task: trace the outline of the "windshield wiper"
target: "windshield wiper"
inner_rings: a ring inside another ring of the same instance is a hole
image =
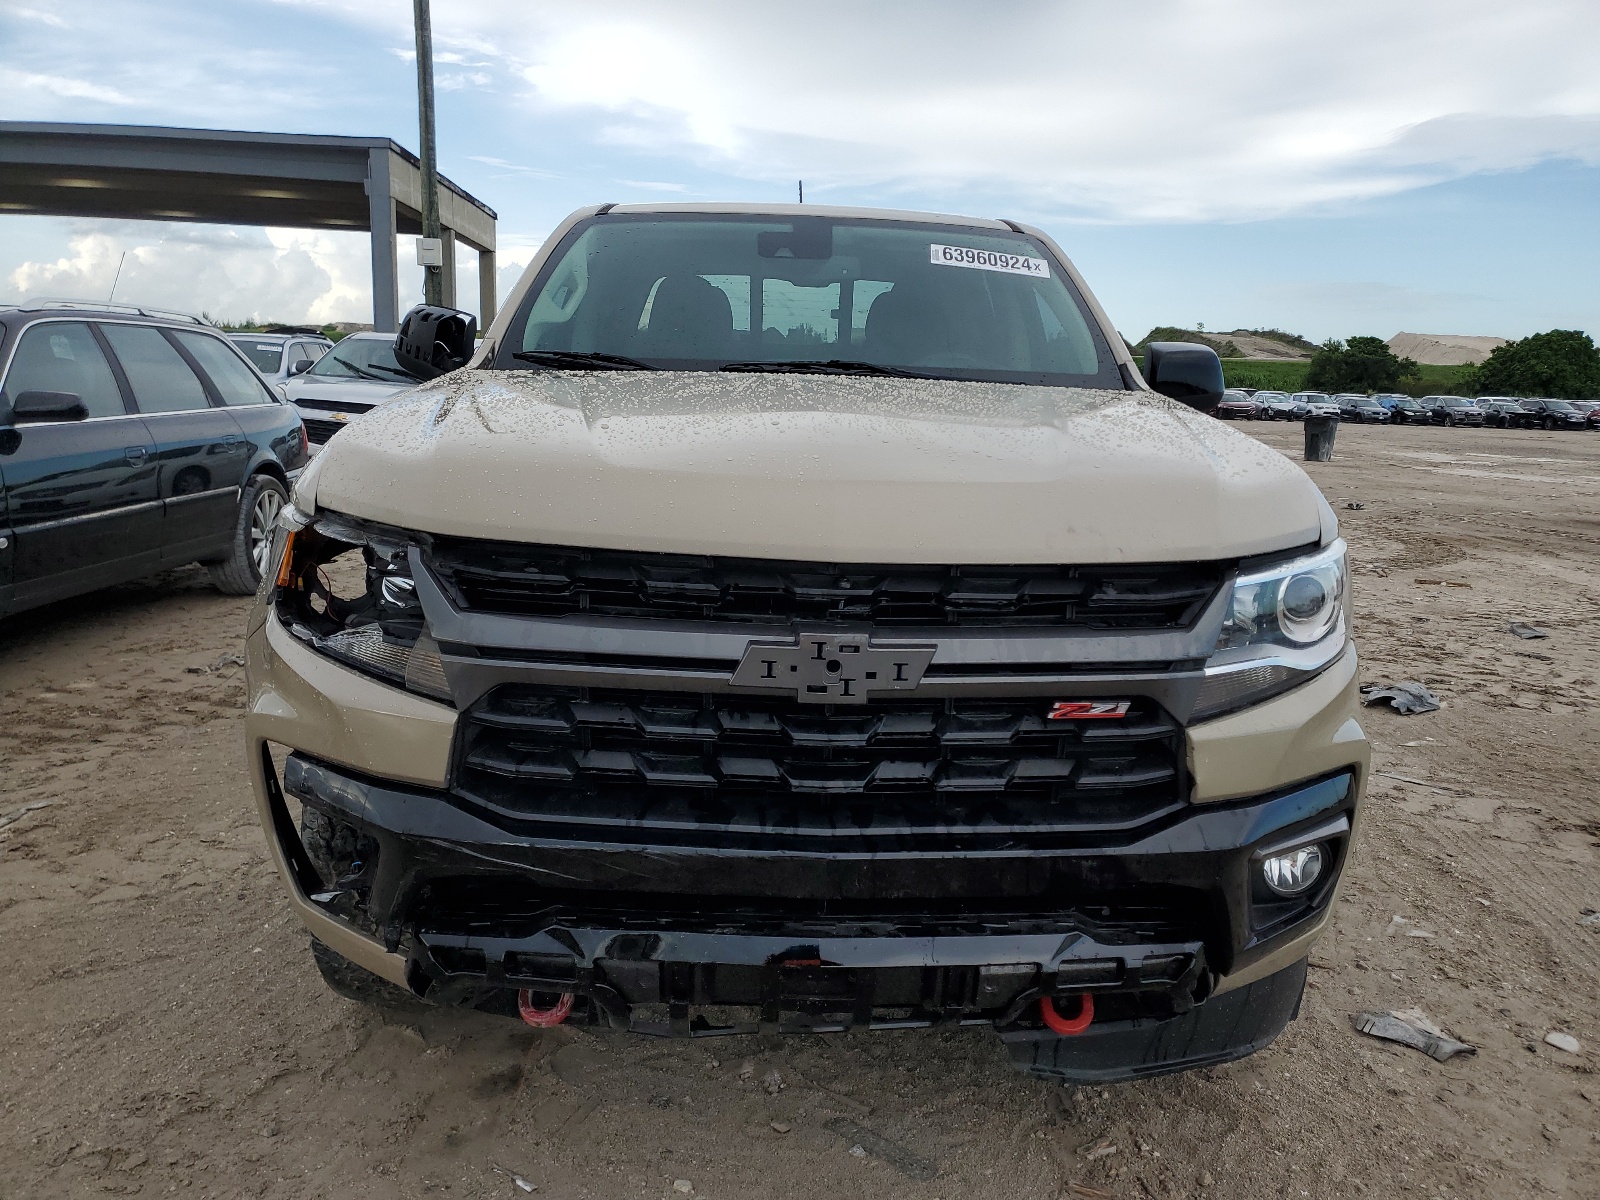
[[[748,372],[843,374],[885,376],[909,378],[932,378],[934,377],[905,369],[861,361],[832,359],[826,360],[764,361],[732,362],[720,367],[721,371]]]
[[[652,366],[642,361],[624,356],[597,352],[584,352],[560,350],[532,350],[513,353],[512,358],[555,369],[632,370],[657,370]]]
[[[415,376],[401,367],[390,367],[385,364],[373,363],[363,368],[356,368],[368,372],[377,371],[386,372],[412,382],[419,382]],[[370,378],[381,379],[381,376],[372,375]]]
[[[339,365],[345,368],[352,376],[374,381],[387,382],[383,377],[374,373],[365,367],[341,361]],[[327,375],[332,376],[333,372],[329,371]]]

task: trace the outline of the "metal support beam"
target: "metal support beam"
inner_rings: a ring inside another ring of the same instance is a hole
[[[379,329],[394,330],[399,316],[396,237],[423,232],[424,174],[421,161],[388,138],[236,132],[174,128],[0,121],[0,209],[7,213],[154,221],[174,221],[370,231],[374,323]],[[485,324],[494,315],[495,212],[448,180],[436,176],[434,208],[457,245],[487,253],[481,296]]]
[[[440,270],[440,304],[453,308],[457,307],[457,268],[456,259],[457,241],[454,230],[448,227],[442,227],[440,233],[442,245],[442,264]]]
[[[478,255],[479,289],[479,330],[486,330],[495,317],[497,308],[496,253],[492,250],[479,250]]]
[[[373,329],[382,332],[392,332],[398,329],[399,304],[396,253],[397,212],[390,182],[389,152],[386,148],[371,151],[371,166],[367,182],[373,289]]]

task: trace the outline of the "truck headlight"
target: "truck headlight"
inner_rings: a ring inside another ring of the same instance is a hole
[[[1208,660],[1194,715],[1196,719],[1215,716],[1255,703],[1305,682],[1337,659],[1348,641],[1348,581],[1345,543],[1341,538],[1320,551],[1242,575],[1234,581],[1230,606],[1214,652]]]
[[[322,654],[393,685],[448,703],[452,699],[437,645],[429,629],[410,570],[410,539],[401,531],[326,513],[313,518],[290,506],[284,509],[279,521],[278,566],[272,598],[278,616],[290,633]]]

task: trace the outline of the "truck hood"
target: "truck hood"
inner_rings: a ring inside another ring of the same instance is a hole
[[[460,371],[381,406],[333,438],[301,483],[296,503],[431,533],[571,546],[860,563],[1126,563],[1230,558],[1296,547],[1331,537],[1333,515],[1310,479],[1283,455],[1216,420],[1152,393],[867,377],[659,372]]]

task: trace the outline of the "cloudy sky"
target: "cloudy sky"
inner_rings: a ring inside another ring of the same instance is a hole
[[[441,170],[500,212],[502,291],[559,218],[582,203],[670,198],[790,200],[801,177],[809,200],[1001,215],[1045,226],[1074,258],[1122,331],[1134,339],[1156,324],[1283,328],[1315,338],[1413,331],[1518,335],[1556,326],[1600,330],[1600,6],[1590,0],[1341,0],[1337,5],[1251,0],[833,2],[433,0]],[[417,143],[410,0],[0,0],[0,117],[391,136],[414,150]],[[31,295],[105,295],[125,251],[118,299],[279,320],[371,319],[365,234],[0,216],[0,301]],[[475,296],[472,255],[462,255],[462,296]],[[420,273],[403,275],[404,303],[420,297]]]

